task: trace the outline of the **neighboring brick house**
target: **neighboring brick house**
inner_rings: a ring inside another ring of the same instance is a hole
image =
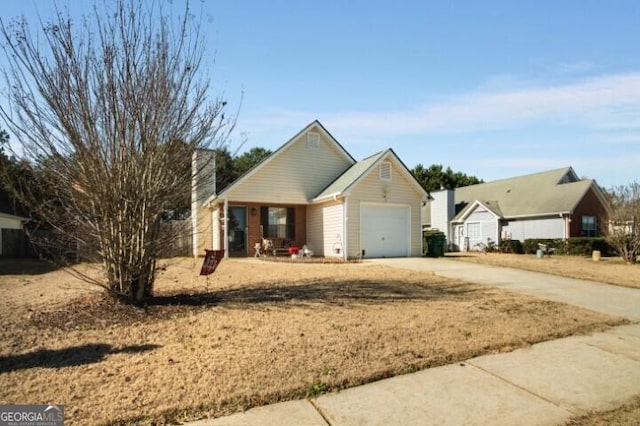
[[[266,238],[286,241],[297,246],[305,245],[317,255],[346,258],[419,256],[422,252],[421,218],[420,210],[428,195],[391,148],[357,162],[318,121],[314,121],[251,170],[217,194],[212,186],[197,189],[193,196],[192,219],[194,230],[194,255],[202,255],[205,249],[224,249],[227,256],[253,256],[255,244]]]
[[[423,226],[427,228],[440,228],[447,234],[450,250],[473,250],[490,239],[497,243],[504,239],[523,240],[533,238],[551,238],[592,237],[601,235],[601,227],[608,222],[609,208],[605,195],[594,180],[580,179],[571,167],[548,171],[459,188],[454,191],[438,191],[431,194],[433,199],[423,210]]]

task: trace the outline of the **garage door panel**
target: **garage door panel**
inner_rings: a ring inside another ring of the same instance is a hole
[[[364,205],[361,209],[362,214],[361,223],[361,247],[365,252],[365,257],[406,257],[409,253],[409,206],[382,206]]]

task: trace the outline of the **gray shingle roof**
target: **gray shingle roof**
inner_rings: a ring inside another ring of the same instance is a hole
[[[386,155],[389,150],[382,151],[355,163],[334,181],[318,194],[313,200],[316,201],[328,198],[334,195],[340,195],[347,191],[351,186],[370,170],[376,163],[379,160]]]
[[[579,180],[571,167],[559,169],[485,183],[455,189],[456,216],[454,221],[465,215],[466,210],[474,201],[478,200],[499,216],[506,218],[523,216],[535,216],[559,213],[570,213],[594,183],[592,180]]]

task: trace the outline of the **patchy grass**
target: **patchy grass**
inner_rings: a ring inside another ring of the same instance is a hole
[[[262,262],[255,260],[225,260],[210,278],[198,277],[200,262],[188,258],[165,262],[157,281],[156,297],[145,310],[126,307],[104,300],[100,293],[86,289],[62,270],[29,277],[26,285],[22,274],[0,276],[0,403],[65,403],[68,424],[159,424],[226,415],[255,406],[304,397],[466,359],[483,354],[506,351],[565,336],[602,330],[627,321],[578,308],[426,274],[363,263],[333,265]]]
[[[568,421],[564,426],[609,426],[613,425],[622,426],[638,426],[640,423],[640,395],[623,406],[613,410],[602,412],[592,412],[581,416],[575,417]]]
[[[533,255],[494,253],[485,254],[468,252],[470,253],[453,253],[447,254],[447,258],[471,262],[522,269],[567,277],[600,282],[632,288],[640,288],[640,264],[632,265],[627,264],[619,258],[608,257],[596,262],[589,257],[569,256],[560,255],[547,257],[540,259]]]

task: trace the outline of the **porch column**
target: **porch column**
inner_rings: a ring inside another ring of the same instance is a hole
[[[223,225],[224,232],[223,241],[224,253],[224,257],[227,258],[229,257],[229,252],[228,229],[228,201],[225,197],[224,202],[224,227]]]
[[[565,221],[564,238],[565,240],[571,237],[571,222],[572,220],[571,215],[567,215],[564,217]]]

